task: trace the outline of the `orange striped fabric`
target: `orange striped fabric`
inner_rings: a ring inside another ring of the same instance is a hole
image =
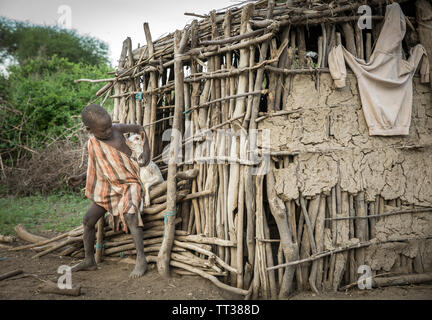
[[[91,136],[88,143],[88,159],[87,178],[85,192],[86,197],[94,201],[95,203],[104,208],[111,214],[114,220],[114,230],[119,230],[120,223],[122,223],[122,231],[128,232],[127,224],[124,219],[124,214],[138,214],[138,225],[143,226],[139,208],[142,197],[142,186],[139,177],[139,168],[138,164],[124,153],[105,143]]]

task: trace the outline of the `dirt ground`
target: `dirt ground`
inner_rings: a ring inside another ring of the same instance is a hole
[[[45,280],[50,280],[56,283],[61,274],[57,274],[57,268],[61,265],[73,265],[80,260],[67,257],[59,257],[53,254],[36,259],[30,259],[35,253],[30,249],[14,252],[0,247],[0,274],[19,269],[23,270],[23,274],[0,281],[0,300],[103,300],[107,299],[122,300],[242,300],[242,297],[222,290],[209,281],[199,276],[186,276],[174,275],[169,279],[165,279],[159,276],[154,264],[150,264],[150,270],[142,277],[138,279],[129,279],[128,276],[133,268],[132,264],[115,261],[105,261],[101,263],[97,271],[84,271],[72,274],[72,286],[82,286],[82,294],[77,297],[38,293],[38,286]],[[328,293],[318,295],[308,292],[295,294],[289,299],[298,300],[424,300],[432,300],[432,284],[422,284],[424,285],[401,286],[368,290],[353,289],[346,292]]]

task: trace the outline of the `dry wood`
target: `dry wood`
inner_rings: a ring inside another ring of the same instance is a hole
[[[244,204],[245,196],[244,169],[244,165],[239,169],[241,170],[240,174],[238,204],[238,209],[236,222],[236,226],[237,233],[236,237],[237,243],[237,248],[236,267],[238,271],[237,278],[237,287],[242,289],[244,284],[243,281],[244,277],[243,270],[243,242],[244,220]]]
[[[296,29],[297,35],[296,33],[298,44],[298,59],[299,67],[302,68],[306,66],[306,44],[304,27],[299,25]]]
[[[15,270],[1,274],[0,275],[0,281],[6,279],[7,279],[20,274],[23,273],[23,270]]]
[[[38,243],[47,240],[47,238],[41,236],[35,235],[29,232],[25,229],[24,225],[20,224],[16,226],[15,225],[14,229],[18,237],[25,241],[33,243]]]
[[[386,212],[382,209],[383,213],[360,216],[343,217],[329,218],[326,220],[337,220],[356,219],[360,219],[358,220],[367,219],[380,218],[382,217],[400,214],[404,214],[427,213],[432,213],[432,207],[421,207],[423,208],[418,208],[399,210],[393,210]]]
[[[275,180],[273,172],[275,162],[271,161],[271,169],[267,175],[266,182],[268,200],[271,212],[276,222],[280,237],[281,245],[286,261],[298,259],[298,253],[297,246],[292,241],[292,233],[289,226],[290,220],[289,222],[284,203],[277,195],[274,188]],[[286,298],[292,291],[292,284],[295,268],[286,268],[285,273],[286,279],[282,282],[279,293],[279,298]]]
[[[78,242],[82,242],[82,237],[68,237],[67,239],[57,244],[56,244],[49,248],[33,256],[32,255],[32,259],[38,258],[47,254],[63,247],[70,244]]]
[[[367,221],[363,219],[358,219],[360,220],[355,221],[355,227],[356,237],[360,239],[360,241],[366,241],[367,239]],[[363,190],[357,194],[356,199],[356,212],[357,216],[363,217],[367,215],[365,205],[364,194]],[[356,260],[358,265],[360,265],[364,264],[364,254],[365,254],[363,249],[361,249],[356,251]]]
[[[372,279],[372,287],[376,288],[379,287],[393,286],[406,285],[423,283],[427,283],[432,281],[432,273],[424,273],[422,274],[411,274],[391,277],[385,278],[381,278],[375,277],[377,278]]]
[[[147,221],[153,220],[162,219],[164,218],[163,214],[165,214],[161,211],[164,211],[167,207],[167,202],[160,204],[151,206],[146,208],[143,208],[142,213],[146,215],[145,216],[147,219]],[[185,196],[189,193],[189,190],[180,190],[178,192],[176,201],[177,203],[183,200]],[[148,216],[150,214],[151,218]]]
[[[369,32],[367,32],[366,35],[365,52],[365,61],[368,62],[370,58],[372,51],[372,34]]]
[[[356,23],[354,27],[355,31],[355,37],[356,47],[357,57],[360,59],[364,59],[364,53],[363,36],[362,29],[360,29],[357,23]]]
[[[348,51],[354,55],[356,55],[356,47],[354,37],[354,32],[353,28],[350,23],[347,22],[342,24],[342,29],[344,34],[345,42],[345,46]]]
[[[303,213],[306,225],[311,251],[312,249],[312,254],[316,254],[317,252],[314,235],[313,234],[313,229],[311,220],[308,212],[307,211],[306,206],[304,200],[304,199],[301,195],[300,200],[300,201],[302,212]],[[312,290],[316,292],[317,294],[319,293],[314,282],[310,281],[310,285]],[[319,204],[319,199],[315,198],[314,200]],[[318,208],[314,208],[314,212],[316,213]],[[310,280],[314,280],[313,277]]]
[[[272,271],[270,272],[269,273],[269,280],[270,298],[273,299],[277,299],[277,289],[275,273],[276,272]],[[271,244],[271,242],[265,242],[266,265],[268,267],[275,265],[274,264],[273,254]],[[263,215],[263,228],[265,237],[268,238],[270,237],[270,232],[267,221],[266,215]]]
[[[95,259],[96,263],[100,263],[102,260],[104,247],[103,243],[104,239],[104,227],[105,221],[104,217],[102,217],[98,220],[97,224],[96,241],[96,246]]]
[[[195,273],[209,280],[219,287],[230,292],[242,295],[247,295],[249,291],[241,289],[233,287],[232,287],[221,282],[215,277],[199,269],[185,264],[180,262],[171,260],[170,263],[171,266],[181,268],[187,270],[187,271]],[[153,256],[147,256],[148,261],[151,262],[155,262],[158,260]]]
[[[220,246],[224,246],[229,247],[238,245],[236,243],[230,240],[223,239],[212,237],[208,237],[199,235],[195,235],[191,234],[189,235],[176,235],[176,239],[180,241],[187,241],[205,244],[211,244]]]
[[[143,26],[146,39],[147,43],[148,52],[149,56],[154,55],[154,48],[152,39],[148,23],[144,23]],[[156,120],[156,115],[157,97],[154,93],[151,96],[150,112],[149,119],[149,123],[154,123]],[[151,126],[149,130],[149,144],[151,155],[153,158],[155,147],[155,127]],[[150,72],[150,77],[149,86],[151,90],[155,90],[157,86],[157,79],[156,72]]]
[[[16,239],[15,238],[11,236],[7,236],[3,235],[0,234],[0,242],[12,243],[16,241]]]
[[[332,288],[336,292],[339,287],[344,273],[346,269],[346,266],[348,255],[345,251],[336,255],[335,262],[335,274],[333,278]],[[349,224],[347,220],[346,222],[342,223],[338,223],[337,228],[337,240],[336,244],[339,246],[345,244],[349,239]],[[339,211],[338,216],[349,216],[349,198],[348,193],[344,191],[341,194],[341,206]]]
[[[317,248],[317,252],[322,252],[324,248],[324,231],[326,203],[325,197],[323,194],[320,199],[319,209],[315,225],[315,236]],[[323,260],[321,259],[317,261],[316,270],[316,285],[318,290],[322,290],[322,282],[324,278],[323,275]]]
[[[68,232],[62,234],[53,238],[44,240],[31,244],[12,248],[11,251],[17,251],[19,250],[31,248],[44,245],[55,242],[58,240],[60,240],[69,236],[75,237],[76,236],[82,235],[83,231],[82,226],[80,226]],[[22,225],[18,225],[17,227],[19,226],[17,234],[23,230],[23,229]],[[26,233],[21,233],[19,234],[23,235]]]
[[[57,294],[71,296],[77,296],[81,295],[81,286],[78,286],[74,288],[69,289],[65,288],[66,289],[61,289],[54,283],[48,280],[44,282],[44,284],[38,286],[38,290],[40,293]]]

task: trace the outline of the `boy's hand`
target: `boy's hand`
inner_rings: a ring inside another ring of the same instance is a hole
[[[74,176],[70,177],[67,181],[67,185],[71,187],[76,187],[82,183],[86,180],[86,176],[82,174],[83,175]]]

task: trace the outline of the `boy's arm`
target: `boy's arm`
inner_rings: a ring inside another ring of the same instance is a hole
[[[140,125],[134,124],[116,124],[112,125],[115,126],[122,134],[131,132],[136,133],[140,133],[145,130],[143,129],[145,128]]]

